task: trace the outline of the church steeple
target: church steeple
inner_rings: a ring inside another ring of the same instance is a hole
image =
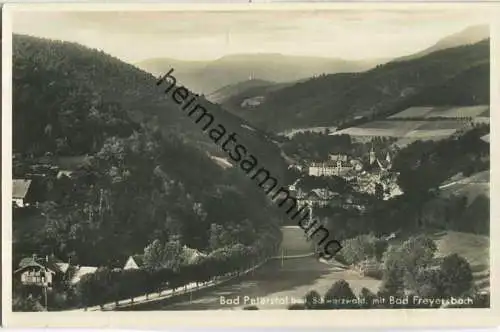
[[[387,165],[387,169],[391,169],[392,167],[392,159],[389,153],[390,152],[387,152],[386,159]]]
[[[369,156],[369,162],[371,166],[376,161],[376,157],[373,147],[373,145],[372,145]]]

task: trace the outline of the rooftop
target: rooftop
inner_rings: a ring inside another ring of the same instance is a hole
[[[25,198],[27,194],[31,184],[31,180],[27,179],[13,179],[13,190],[12,195],[14,199],[23,199]]]

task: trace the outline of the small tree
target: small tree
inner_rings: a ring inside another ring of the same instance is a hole
[[[375,294],[365,287],[364,286],[361,290],[359,297],[360,308],[366,309],[370,308],[374,306],[373,304],[375,297],[376,299],[376,294]]]
[[[403,254],[399,247],[390,246],[384,255],[383,270],[383,274],[382,283],[379,290],[379,296],[391,296],[402,295],[404,290],[404,282],[405,268],[402,262],[404,258]]]
[[[357,302],[357,298],[354,294],[350,287],[349,283],[342,279],[334,283],[330,289],[326,293],[324,297],[324,302],[325,308],[332,309],[349,309],[356,308],[359,306],[354,302]],[[347,304],[341,304],[342,301],[351,302]]]
[[[437,251],[437,247],[434,241],[428,237],[424,235],[418,235],[420,236],[410,238],[401,245],[401,252],[402,250],[404,260],[403,261],[404,267],[411,272],[413,272],[420,266],[424,266],[429,264],[432,260],[436,251]]]
[[[372,235],[361,235],[354,238],[344,241],[342,251],[342,255],[346,261],[350,264],[356,264],[362,261],[370,258],[375,256],[375,243],[377,239]]]
[[[305,307],[308,309],[317,309],[321,307],[322,303],[323,302],[320,294],[314,290],[310,290],[305,296]]]
[[[82,276],[77,285],[77,291],[80,302],[85,308],[92,305],[96,303],[96,290],[95,279],[93,274],[87,274]]]
[[[393,269],[393,270],[384,271],[384,276],[378,292],[378,296],[388,299],[391,296],[400,297],[404,295],[404,283],[402,275],[400,274],[400,270]]]
[[[171,268],[176,271],[180,266],[182,258],[182,247],[179,240],[171,240],[165,243],[159,240],[155,240],[145,248],[143,258],[145,267],[151,269]]]
[[[473,286],[473,274],[469,263],[462,257],[456,254],[452,254],[445,257],[440,265],[441,275],[441,284],[445,296],[458,297],[468,292],[470,292]]]

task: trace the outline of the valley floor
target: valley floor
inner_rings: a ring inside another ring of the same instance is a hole
[[[301,300],[308,291],[315,290],[323,295],[337,280],[344,279],[349,283],[353,290],[357,295],[364,286],[374,292],[378,290],[380,281],[372,278],[362,276],[358,273],[343,267],[339,264],[327,264],[319,262],[314,256],[305,258],[289,259],[282,261],[278,259],[269,262],[252,273],[215,288],[200,291],[191,296],[187,295],[168,302],[159,302],[135,308],[136,310],[237,310],[256,303],[244,303],[245,297],[255,299],[260,297],[265,299],[268,303],[264,304],[256,304],[259,309],[286,309],[293,299]],[[221,297],[228,299],[240,298],[239,304],[221,304]]]
[[[382,281],[361,275],[357,272],[349,269],[336,262],[328,264],[320,262],[314,257],[303,257],[305,258],[286,259],[282,261],[278,259],[272,260],[256,270],[219,286],[161,301],[136,306],[132,309],[128,308],[123,310],[240,310],[247,306],[255,305],[260,309],[285,309],[295,300],[300,302],[308,291],[314,290],[323,295],[338,280],[344,279],[348,282],[354,293],[358,295],[364,286],[376,294]],[[444,256],[456,253],[467,259],[472,269],[476,284],[480,290],[489,290],[490,284],[489,259],[489,237],[470,233],[447,231],[433,231],[426,234],[435,240],[438,249],[436,256]],[[309,250],[295,227],[284,228],[284,247],[290,252],[295,249],[294,254],[303,253]],[[225,299],[239,299],[239,303],[233,304],[221,303],[221,297]],[[407,235],[390,241],[394,244],[405,240]],[[266,301],[266,303],[252,303],[250,299]]]

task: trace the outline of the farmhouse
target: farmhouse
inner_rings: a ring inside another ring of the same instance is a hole
[[[26,286],[45,287],[51,288],[59,283],[68,282],[73,285],[77,284],[80,280],[82,276],[96,271],[98,267],[82,266],[74,266],[68,263],[62,261],[53,256],[38,257],[35,254],[30,257],[26,257],[21,260],[19,264],[18,269],[13,272],[14,278],[18,278],[21,283]]]
[[[18,269],[14,271],[14,277],[19,279],[22,284],[28,286],[46,287],[51,288],[53,284],[63,280],[69,265],[62,262],[52,257],[47,256],[44,258],[40,258],[35,255],[28,257],[22,259],[19,264]]]

